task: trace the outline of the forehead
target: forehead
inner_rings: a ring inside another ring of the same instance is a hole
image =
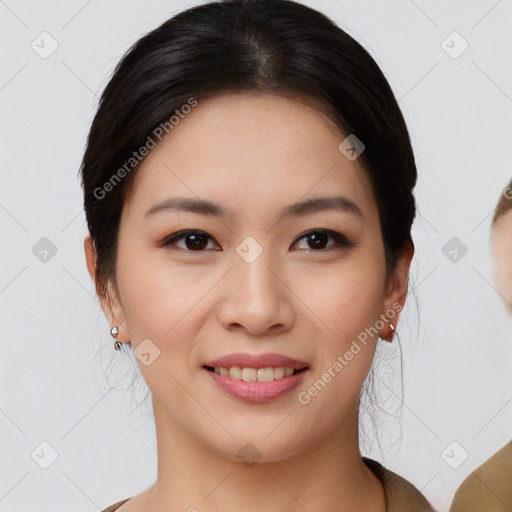
[[[322,196],[339,191],[358,204],[369,219],[377,213],[373,190],[368,175],[358,159],[351,161],[338,148],[346,136],[326,115],[305,101],[272,94],[227,94],[198,101],[198,105],[177,124],[169,134],[149,154],[136,173],[129,202],[134,209],[148,208],[170,196],[187,196],[205,199],[226,205],[226,209],[239,214],[243,211],[262,216],[280,210],[283,205],[314,196]]]
[[[494,267],[494,282],[497,289],[505,302],[508,310],[512,313],[512,210],[511,210],[499,218],[493,228],[491,236],[491,243]]]

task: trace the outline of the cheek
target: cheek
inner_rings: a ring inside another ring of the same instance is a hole
[[[361,386],[369,371],[373,360],[377,338],[376,332],[383,327],[378,324],[384,298],[385,276],[385,269],[378,263],[363,266],[360,259],[358,265],[351,265],[337,271],[330,271],[328,279],[316,274],[316,286],[306,283],[301,287],[300,296],[308,299],[304,301],[314,314],[307,313],[314,325],[312,333],[316,341],[315,352],[316,366],[308,386],[298,391],[303,393],[299,399],[301,404],[314,403],[313,408],[321,410],[326,420],[326,425],[337,422],[358,399]],[[305,414],[312,410],[305,406]]]
[[[361,389],[371,367],[374,355],[377,338],[374,334],[368,332],[379,318],[381,303],[377,298],[382,290],[372,282],[363,283],[354,276],[354,280],[348,278],[342,281],[332,280],[318,298],[318,317],[331,319],[324,327],[319,321],[315,330],[318,343],[315,355],[316,365],[308,382],[296,392],[299,405],[297,422],[307,424],[311,417],[320,419],[315,422],[315,431],[310,434],[310,438],[322,438],[337,430],[341,425],[350,423],[349,416],[357,417]]]
[[[172,402],[173,406],[171,413],[182,410],[188,410],[193,406],[180,384],[189,380],[189,362],[195,353],[194,341],[198,339],[201,328],[200,320],[202,304],[201,299],[215,283],[212,277],[205,276],[199,279],[188,270],[166,263],[164,257],[157,258],[134,247],[132,251],[125,246],[118,259],[117,270],[118,285],[121,296],[126,325],[132,340],[132,346],[138,366],[145,381],[152,393],[162,403]],[[143,353],[149,353],[150,364],[144,363]]]
[[[298,281],[297,294],[312,312],[307,314],[312,320],[325,334],[325,341],[324,346],[340,349],[348,342],[354,339],[370,325],[374,325],[379,316],[384,298],[385,276],[385,271],[377,261],[373,264],[362,264],[360,260],[357,264],[341,265],[337,268],[333,267],[322,272],[316,272],[313,279]]]
[[[212,275],[200,270],[200,266],[193,268],[172,264],[165,258],[165,252],[138,248],[134,244],[132,248],[127,241],[124,245],[120,242],[117,271],[119,290],[123,300],[122,304],[127,326],[135,343],[131,346],[135,349],[137,343],[146,338],[150,338],[163,348],[172,343],[174,353],[179,352],[186,346],[186,341],[195,332],[184,332],[185,329],[199,330],[200,324],[188,321],[189,316],[196,314],[201,305],[201,299],[215,283]]]

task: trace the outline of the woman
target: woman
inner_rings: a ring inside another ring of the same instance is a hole
[[[488,460],[472,472],[463,482],[455,494],[451,507],[449,512],[470,512],[474,511],[505,512],[512,510],[512,441],[510,441]],[[494,280],[496,288],[502,298],[507,310],[512,314],[512,180],[504,190],[496,207],[492,222],[491,242],[494,264]]]
[[[122,59],[102,96],[91,130],[81,169],[89,234],[84,243],[89,272],[94,280],[117,349],[130,343],[152,396],[157,437],[158,475],[155,485],[106,509],[110,512],[200,510],[299,510],[432,511],[429,503],[411,483],[359,453],[358,428],[360,393],[380,338],[391,342],[407,291],[408,270],[413,253],[411,226],[415,215],[414,188],[417,173],[407,129],[391,89],[376,63],[358,43],[317,11],[288,0],[231,0],[207,3],[178,14],[138,41]]]

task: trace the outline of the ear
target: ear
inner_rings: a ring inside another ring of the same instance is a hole
[[[411,240],[405,244],[395,268],[393,274],[389,276],[386,286],[386,290],[381,317],[386,323],[385,327],[381,331],[381,337],[387,341],[392,341],[400,313],[404,306],[408,289],[408,279],[410,266],[414,253],[414,246]]]
[[[130,338],[125,325],[125,319],[123,310],[118,300],[117,295],[112,288],[111,282],[108,284],[107,297],[99,292],[96,280],[96,253],[94,244],[89,234],[84,238],[84,248],[87,267],[89,273],[95,285],[102,309],[111,328],[117,325],[119,332],[116,339],[121,342],[129,342]]]

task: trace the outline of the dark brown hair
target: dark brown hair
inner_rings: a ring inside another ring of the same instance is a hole
[[[137,41],[120,61],[102,95],[90,131],[80,171],[84,195],[84,205],[88,227],[96,252],[96,282],[98,294],[104,295],[110,281],[115,282],[117,241],[121,212],[139,163],[126,164],[154,131],[192,98],[199,102],[205,97],[227,92],[252,91],[301,96],[323,105],[327,113],[347,136],[353,134],[366,146],[359,158],[370,178],[377,202],[388,269],[393,269],[406,242],[412,242],[410,232],[415,213],[415,201],[412,193],[417,177],[415,162],[408,132],[397,102],[388,83],[376,62],[362,46],[324,15],[302,4],[289,0],[227,0],[209,2],[181,12]],[[123,178],[112,184],[115,173]]]
[[[508,211],[512,209],[512,179],[502,192],[500,196],[498,203],[495,209],[492,221],[493,228],[498,219],[505,215]]]

